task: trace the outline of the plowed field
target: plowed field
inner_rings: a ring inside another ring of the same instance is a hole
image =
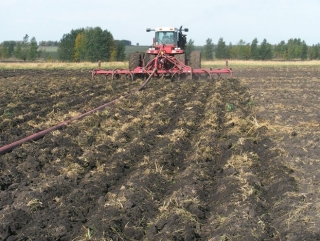
[[[319,111],[320,73],[317,67],[279,68],[266,67],[235,70],[234,78],[209,81],[205,80],[151,80],[143,91],[134,92],[144,80],[129,81],[123,80],[106,81],[102,76],[91,80],[90,71],[46,70],[0,70],[0,147],[57,124],[126,94],[135,92],[106,108],[52,132],[37,141],[26,143],[0,156],[0,240],[271,240],[320,240],[320,188]]]

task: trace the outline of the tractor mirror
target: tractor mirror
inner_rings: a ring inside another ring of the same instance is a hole
[[[188,28],[185,28],[184,31],[187,32],[188,32]]]
[[[147,27],[146,32],[150,32],[151,30],[152,29],[148,28]]]

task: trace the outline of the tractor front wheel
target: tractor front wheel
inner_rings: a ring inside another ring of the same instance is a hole
[[[143,53],[139,52],[134,52],[136,53],[131,53],[129,57],[129,70],[132,70],[139,66],[142,67]]]
[[[186,58],[185,53],[183,54],[178,54],[174,56],[175,58],[184,64],[186,64]]]
[[[144,67],[152,60],[155,58],[155,55],[150,54],[146,53],[144,56]]]

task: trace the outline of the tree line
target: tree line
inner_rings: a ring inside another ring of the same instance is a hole
[[[0,58],[7,59],[13,57],[26,61],[27,60],[33,61],[37,59],[41,54],[41,51],[38,51],[38,45],[36,40],[33,36],[29,41],[29,37],[26,33],[22,41],[5,41],[1,44],[0,53]]]
[[[131,41],[127,40],[114,40],[112,34],[107,30],[103,30],[99,27],[90,27],[73,30],[70,33],[64,34],[60,41],[40,41],[38,45],[34,36],[29,41],[29,37],[26,33],[22,41],[5,41],[0,44],[0,59],[7,59],[13,57],[26,61],[27,60],[33,61],[41,57],[48,57],[45,51],[38,50],[39,46],[58,46],[58,59],[62,61],[76,62],[85,61],[94,62],[98,60],[105,61],[123,61],[126,59],[125,50],[126,46],[131,45]],[[210,60],[216,59],[265,60],[315,60],[320,59],[320,44],[309,46],[302,40],[298,38],[290,39],[286,42],[282,40],[279,44],[271,45],[265,38],[260,44],[257,38],[253,39],[251,43],[247,43],[241,39],[236,45],[230,43],[227,45],[223,38],[219,38],[217,44],[213,43],[212,38],[208,38],[205,44],[201,48],[203,59]],[[188,54],[195,49],[194,41],[191,38],[186,45],[186,53]]]
[[[218,59],[232,59],[249,60],[249,59],[258,60],[316,60],[320,59],[320,44],[309,46],[303,41],[298,38],[290,39],[286,42],[282,41],[278,44],[275,45],[269,44],[265,38],[260,44],[257,38],[253,39],[251,43],[247,43],[241,39],[235,46],[231,44],[227,45],[223,38],[219,38],[217,45],[214,45],[211,38],[207,39],[202,52],[204,59],[211,60],[215,58]],[[187,51],[193,48],[193,40],[189,40],[187,44]]]
[[[58,46],[59,45],[59,41],[52,41],[48,40],[50,41],[41,41],[39,42],[39,46]]]
[[[124,61],[126,57],[125,54],[125,46],[131,45],[131,41],[127,40],[114,40],[112,34],[107,30],[103,30],[99,27],[93,28],[82,28],[70,31],[70,33],[64,34],[60,41],[40,41],[39,45],[33,36],[29,42],[29,36],[26,34],[22,41],[5,41],[0,44],[0,59],[6,59],[14,57],[14,58],[24,60],[33,61],[40,57],[44,57],[47,59],[51,59],[45,51],[38,50],[39,46],[54,46],[58,46],[58,59],[62,61],[76,62],[85,61],[89,61],[94,62],[98,60],[105,61]]]

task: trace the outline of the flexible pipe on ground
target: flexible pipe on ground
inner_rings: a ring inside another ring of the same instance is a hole
[[[55,130],[57,130],[63,127],[76,120],[78,120],[99,110],[104,109],[104,108],[113,104],[123,98],[125,98],[132,94],[142,90],[145,87],[156,71],[156,68],[152,73],[137,90],[132,92],[128,94],[115,99],[100,106],[82,114],[65,121],[62,122],[56,125],[49,128],[26,137],[12,143],[4,146],[0,148],[0,155],[4,154],[12,150],[16,147],[20,145],[29,141],[35,141],[42,138],[47,134]]]

